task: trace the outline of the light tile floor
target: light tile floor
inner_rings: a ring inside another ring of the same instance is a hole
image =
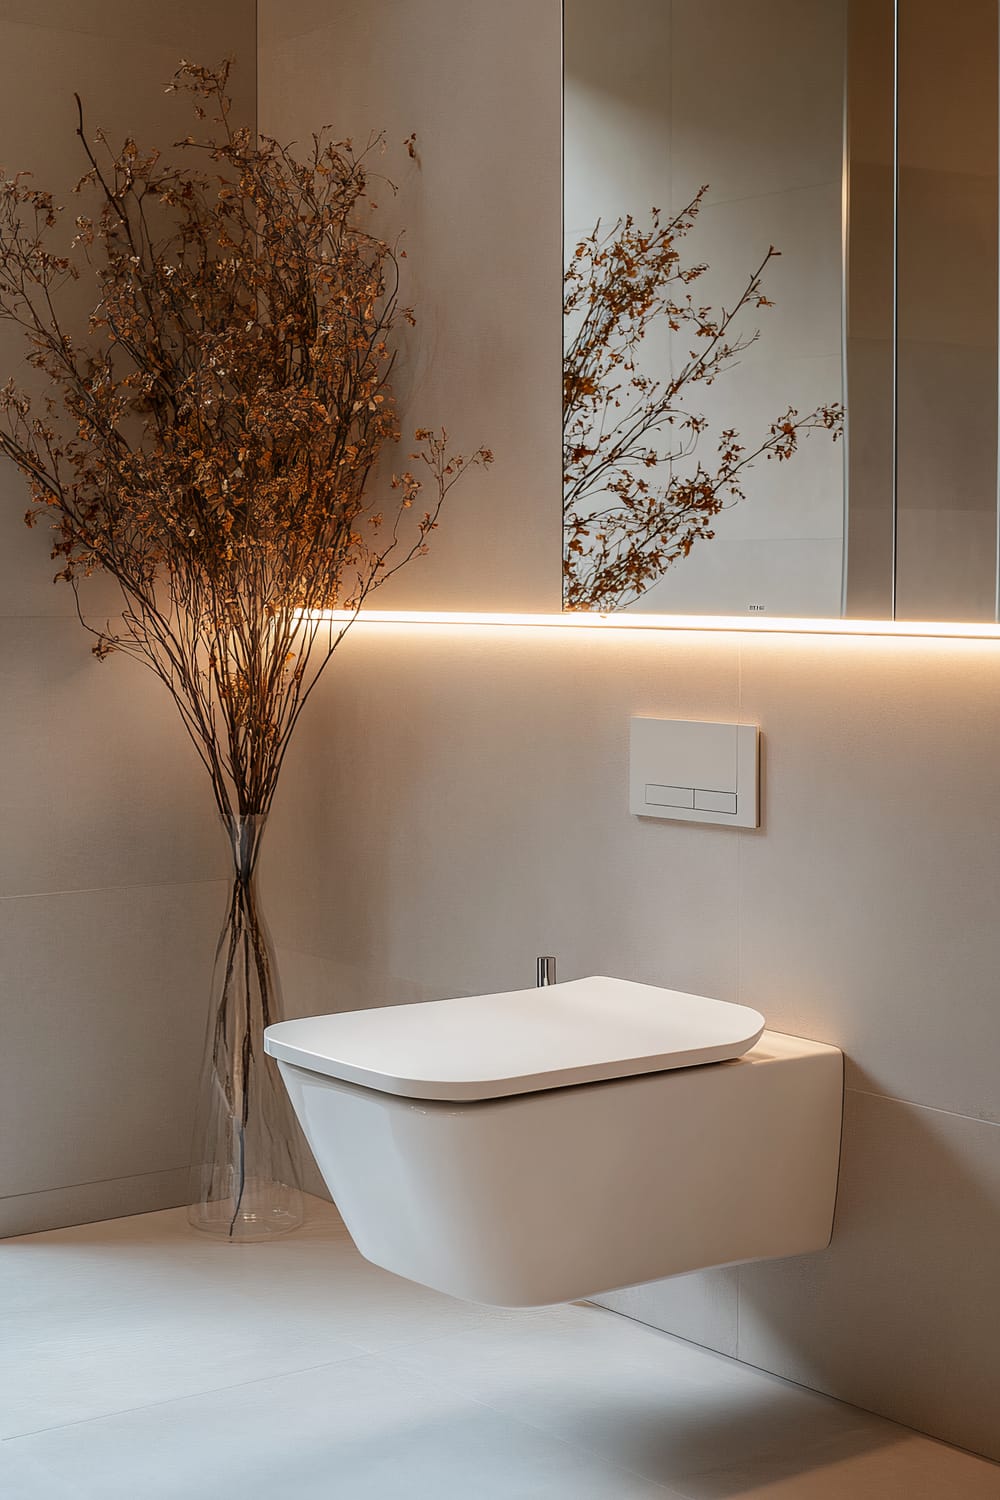
[[[188,1231],[183,1211],[161,1212],[0,1242],[0,1493],[4,1500],[502,1500],[734,1500],[1000,1500],[1000,1467],[598,1308],[581,1305],[518,1314],[463,1304],[392,1277],[361,1260],[329,1206],[310,1199],[310,1223],[301,1233],[270,1245],[223,1246]]]

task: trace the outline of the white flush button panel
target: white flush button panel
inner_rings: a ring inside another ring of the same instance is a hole
[[[744,827],[759,827],[759,730],[757,726],[638,718],[632,718],[630,740],[630,812],[640,816]]]

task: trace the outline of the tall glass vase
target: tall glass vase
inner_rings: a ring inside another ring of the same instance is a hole
[[[258,906],[255,882],[256,863],[265,822],[264,816],[242,816],[224,819],[233,855],[233,885],[216,955],[192,1158],[189,1221],[195,1228],[232,1241],[264,1240],[289,1231],[303,1223],[303,1207],[297,1165],[297,1127],[276,1063],[263,1052],[263,1030],[281,1017],[280,992],[272,945]]]

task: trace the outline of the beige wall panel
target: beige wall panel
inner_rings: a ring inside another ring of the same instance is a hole
[[[451,498],[430,555],[400,575],[371,601],[376,607],[518,610],[558,609],[561,598],[560,452],[552,437],[560,421],[560,114],[561,108],[560,5],[527,0],[471,6],[463,0],[411,0],[374,8],[367,0],[343,0],[335,14],[312,4],[262,8],[261,129],[284,140],[305,141],[324,124],[359,141],[384,128],[391,151],[380,166],[399,186],[398,198],[379,194],[384,234],[406,229],[403,298],[416,308],[418,329],[404,333],[395,382],[404,434],[419,426],[446,427],[458,450],[468,452],[485,443],[496,451],[495,469],[469,477]],[[421,164],[409,163],[401,143],[416,130]]]
[[[74,1221],[168,1206],[179,1202],[217,925],[221,922],[225,863],[208,784],[162,686],[123,660],[94,661],[69,588],[53,586],[49,536],[22,526],[27,494],[18,474],[0,469],[0,723],[0,1038],[0,1233],[20,1233]],[[254,5],[248,0],[159,5],[147,0],[98,0],[85,4],[12,1],[0,6],[0,165],[8,171],[28,168],[63,201],[82,171],[72,92],[85,96],[90,127],[167,145],[188,129],[182,104],[162,91],[182,56],[211,63],[235,54],[234,102],[239,119],[253,120],[255,83]],[[95,580],[84,587],[85,602],[99,625],[120,606],[116,590]],[[20,344],[0,329],[0,380],[22,359]]]
[[[848,1092],[843,1163],[834,1240],[830,1250],[814,1256],[741,1268],[739,1357],[986,1455],[1000,1459],[1000,1435],[997,1424],[997,1352],[996,1227],[1000,1213],[1000,1126],[857,1093]]]
[[[995,766],[1000,733],[1000,654],[992,643],[368,626],[347,641],[290,757],[262,871],[293,1009],[311,1012],[529,985],[536,953],[556,952],[563,976],[605,971],[758,1004],[774,1026],[842,1044],[855,1090],[899,1095],[929,1109],[853,1094],[838,1233],[828,1253],[741,1272],[740,1357],[1000,1457],[987,1405],[995,1388],[999,1296],[992,1271],[1000,1094],[994,1063],[1000,1044],[996,976],[1000,963],[1000,805]],[[639,821],[625,810],[627,725],[630,714],[759,721],[765,733],[763,827],[758,833]],[[470,140],[532,137],[530,180],[554,178],[559,166],[551,77],[558,66],[557,5],[490,8],[489,19],[437,27],[421,42],[464,99],[467,78],[475,77],[478,106],[464,117]],[[490,415],[484,393],[505,386],[501,407],[545,455],[558,451],[559,409],[551,400],[551,334],[537,335],[559,306],[547,259],[559,232],[558,196],[528,198],[510,220],[522,276],[508,312],[518,360],[488,342],[494,313],[481,292],[460,304],[483,377],[465,410]],[[636,1316],[731,1352],[736,1328],[731,1273],[636,1289],[622,1300]],[[414,67],[401,6],[367,12],[372,48],[352,47],[346,85],[357,97]],[[280,45],[283,34],[322,26],[323,5],[264,3],[262,20],[281,89],[300,81],[304,115],[316,73]],[[474,583],[483,548],[473,529],[453,533],[447,560],[480,608],[495,598]],[[337,28],[311,30],[300,51],[324,59],[313,114],[328,96]],[[428,299],[448,303],[452,261],[427,263]],[[423,116],[439,140],[454,117],[452,91]],[[526,504],[515,469],[497,466],[495,494]],[[476,48],[488,23],[493,52]]]
[[[848,1053],[848,1081],[857,1087],[983,1118],[1000,1119],[1000,1087],[995,1062],[1000,1046],[1000,1008],[996,995],[997,934],[1000,929],[1000,789],[991,764],[1000,735],[1000,656],[994,643],[944,643],[801,637],[748,641],[742,650],[742,713],[762,724],[766,738],[764,827],[743,841],[741,879],[741,995],[749,1004],[759,1003],[775,1027],[835,1043]]]
[[[212,957],[224,909],[224,883],[206,882],[7,898],[0,902],[0,948],[4,962],[4,1044],[0,1058],[0,1196],[10,1196],[178,1168],[187,1164]]]

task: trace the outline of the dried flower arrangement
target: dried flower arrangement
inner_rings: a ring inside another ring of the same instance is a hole
[[[230,63],[213,70],[183,62],[171,87],[189,92],[208,138],[179,141],[174,163],[128,139],[115,151],[102,131],[89,143],[80,107],[79,136],[89,167],[77,190],[98,197],[96,211],[78,216],[71,247],[52,249],[62,210],[24,174],[0,180],[0,317],[24,331],[41,395],[8,382],[0,388],[0,449],[27,477],[33,502],[26,521],[51,525],[60,577],[76,588],[80,577],[100,570],[116,581],[123,597],[120,620],[93,630],[98,658],[122,651],[150,668],[168,689],[207,772],[232,842],[235,885],[217,962],[202,1128],[206,1171],[195,1194],[214,1207],[201,1224],[246,1237],[287,1226],[296,1215],[288,1200],[251,1204],[250,1180],[291,1180],[283,1093],[260,1049],[261,1032],[276,1016],[276,979],[252,884],[262,828],[296,724],[348,624],[330,620],[331,609],[356,613],[372,591],[426,549],[446,496],[464,471],[492,460],[489,450],[450,456],[445,435],[419,429],[410,464],[383,486],[375,484],[378,458],[401,435],[390,388],[396,333],[414,314],[400,303],[398,251],[370,227],[372,163],[385,144],[376,136],[360,151],[321,132],[303,161],[277,141],[234,126],[227,91]],[[71,286],[87,273],[97,284],[96,305],[79,332],[73,325]]]
[[[665,223],[655,207],[648,227],[639,227],[630,214],[604,231],[599,221],[592,234],[578,243],[564,278],[563,482],[564,486],[564,606],[571,610],[617,611],[636,601],[676,561],[688,555],[697,539],[713,537],[712,521],[724,507],[744,498],[744,472],[760,458],[784,461],[794,456],[801,435],[820,428],[838,437],[843,429],[843,407],[835,402],[803,415],[790,406],[751,449],[731,427],[720,433],[714,458],[706,464],[694,454],[708,421],[686,406],[692,387],[712,384],[759,335],[739,331],[744,310],[771,306],[761,287],[767,266],[779,252],[771,247],[729,310],[698,306],[687,288],[709,268],[704,264],[682,264],[678,242],[693,229],[707,186],[677,216]],[[651,329],[665,326],[694,345],[669,377],[657,378],[642,366],[642,345]]]

